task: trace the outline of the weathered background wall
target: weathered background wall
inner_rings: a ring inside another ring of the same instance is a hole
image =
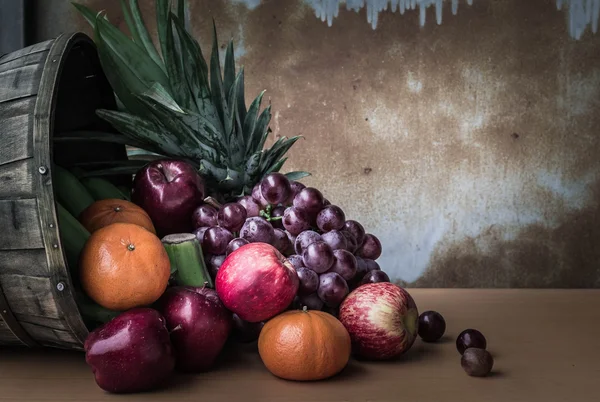
[[[275,110],[271,126],[275,135],[303,135],[285,168],[310,170],[314,175],[303,182],[316,187],[381,239],[385,250],[379,262],[392,278],[414,286],[465,287],[600,287],[600,34],[596,34],[600,1],[509,0],[423,1],[442,4],[441,14],[434,7],[399,12],[400,8],[420,1],[391,1],[387,11],[361,7],[362,0],[348,0],[351,10],[342,2],[335,18],[336,0],[206,0],[189,2],[193,30],[208,57],[210,50],[211,18],[215,18],[222,46],[233,36],[239,63],[245,66],[248,100],[265,88]],[[39,41],[69,30],[91,31],[67,0],[42,0],[36,6]],[[106,10],[110,20],[124,27],[118,1],[84,0],[92,8]],[[154,18],[153,1],[140,1],[149,20]]]

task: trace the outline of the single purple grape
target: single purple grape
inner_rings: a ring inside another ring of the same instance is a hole
[[[321,239],[327,243],[333,250],[342,249],[347,249],[347,241],[345,237],[341,231],[333,230],[328,232],[321,235]]]
[[[274,172],[265,176],[260,183],[260,190],[263,198],[271,204],[276,205],[280,203],[284,203],[289,197],[291,190],[291,186],[289,181],[286,176],[280,173]]]
[[[249,243],[247,239],[241,238],[233,238],[229,243],[226,248],[225,255],[227,256],[239,248]]]
[[[302,253],[304,265],[309,268],[320,274],[325,272],[330,269],[334,262],[335,258],[333,252],[327,243],[319,240],[308,245]]]
[[[324,303],[319,297],[316,292],[308,295],[302,295],[298,297],[298,303],[301,310],[305,305],[308,310],[312,310],[319,311],[324,307]]]
[[[333,251],[334,257],[335,257],[334,262],[332,266],[328,272],[335,272],[339,274],[343,278],[348,281],[354,278],[357,270],[357,262],[355,256],[347,250],[338,249]]]
[[[252,193],[252,197],[254,200],[261,208],[262,209],[266,208],[269,204],[269,203],[262,195],[262,193],[260,189],[260,183],[257,183],[253,188]]]
[[[390,278],[389,277],[385,272],[378,270],[373,270],[375,271],[371,271],[367,272],[361,281],[361,284],[375,283],[382,282],[390,282]]]
[[[325,198],[323,200],[323,206],[325,207],[331,205],[330,201]]]
[[[204,235],[204,239],[202,245],[204,250],[209,253],[215,255],[219,255],[224,254],[228,244],[234,238],[231,232],[225,228],[216,226],[217,227],[212,227],[205,231]]]
[[[247,217],[247,213],[245,208],[241,205],[237,203],[227,203],[218,211],[217,218],[218,225],[227,229],[232,232],[236,232],[240,230],[244,223]]]
[[[306,267],[302,267],[297,269],[297,273],[299,281],[298,295],[307,295],[316,292],[318,288],[319,282],[319,276],[314,271]]]
[[[258,242],[267,243],[271,244],[274,234],[274,230],[272,226],[264,218],[260,217],[251,217],[246,220],[240,231],[240,236],[250,242]]]
[[[364,238],[364,242],[356,252],[356,255],[360,256],[364,258],[375,260],[380,257],[382,251],[382,247],[380,242],[378,238],[371,234],[366,234]]]
[[[365,260],[361,257],[355,256],[355,257],[357,264],[357,269],[355,275],[353,279],[354,282],[359,283],[369,271],[368,272],[368,267]]]
[[[330,272],[319,275],[319,286],[317,292],[320,299],[329,307],[337,307],[349,293],[349,288],[347,282],[338,274],[334,272]]]
[[[290,190],[291,190],[288,198],[285,203],[286,206],[290,206],[293,205],[293,201],[295,197],[302,189],[306,188],[307,187],[303,184],[299,182],[295,181],[290,181]]]
[[[194,229],[202,227],[208,227],[217,226],[217,210],[210,205],[206,204],[202,204],[195,209],[192,214],[192,221]]]
[[[297,235],[306,230],[310,229],[310,219],[308,215],[303,211],[299,210],[294,207],[288,207],[285,211],[284,216],[282,220],[283,225],[288,232],[293,235]]]
[[[369,272],[375,270],[380,270],[380,266],[379,265],[376,261],[369,259],[364,259],[365,264],[366,262],[367,271]]]
[[[458,351],[461,355],[469,348],[474,348],[487,349],[487,341],[485,337],[479,330],[470,328],[462,331],[458,336],[456,340],[456,347]]]
[[[341,232],[344,237],[345,237],[347,242],[347,246],[346,249],[352,253],[356,254],[357,245],[356,244],[356,239],[353,234],[347,231],[343,230]]]
[[[202,246],[204,239],[204,234],[209,227],[200,227],[196,229],[195,229],[193,233],[194,235],[195,233],[196,237]]]
[[[277,228],[278,229],[273,229],[273,236],[271,244],[278,250],[282,253],[286,253],[288,250],[292,250],[291,245],[288,238],[286,233],[282,230]]]
[[[313,230],[305,230],[298,235],[295,242],[294,246],[295,250],[298,255],[302,255],[305,248],[309,245],[317,241],[321,240],[321,235]]]
[[[226,257],[225,255],[207,255],[208,266],[209,272],[213,280],[215,279],[218,272]]]
[[[301,210],[308,214],[310,216],[316,216],[320,211],[323,207],[323,197],[322,193],[318,190],[314,188],[310,187],[306,187],[299,192],[295,197],[293,201],[293,205],[296,209]]]
[[[294,254],[287,257],[288,261],[293,265],[296,270],[297,270],[300,268],[305,267],[301,256],[299,255]]]
[[[271,218],[281,218],[279,219],[273,219],[269,221],[274,228],[283,229],[284,229],[283,223],[282,220],[286,209],[287,208],[282,206],[278,206],[274,208],[273,208],[270,214]]]
[[[318,214],[316,219],[316,223],[319,229],[324,232],[328,232],[332,230],[339,230],[344,227],[345,219],[345,215],[341,208],[337,206],[333,205],[329,205],[322,209]]]
[[[261,206],[250,196],[243,196],[243,197],[238,198],[237,203],[244,207],[247,213],[247,218],[258,216],[259,216],[261,208]]]
[[[418,331],[418,335],[426,342],[434,342],[438,340],[442,337],[445,332],[446,328],[446,323],[442,315],[435,311],[428,310],[420,314],[419,318]]]
[[[286,235],[287,235],[289,240],[292,245],[295,245],[296,237],[296,236],[290,233],[286,230]]]
[[[354,220],[347,220],[344,225],[344,230],[352,234],[356,241],[357,247],[363,244],[365,234],[365,230],[363,226],[358,222]]]

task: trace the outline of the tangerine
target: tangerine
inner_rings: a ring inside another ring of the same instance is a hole
[[[156,235],[156,230],[150,217],[146,211],[139,206],[129,201],[120,199],[105,199],[96,201],[87,207],[80,215],[79,220],[86,229],[91,233],[99,229],[114,223],[133,223],[145,228]]]
[[[166,289],[170,275],[170,263],[168,255],[160,239],[154,234],[142,227],[132,223],[114,223],[97,230],[91,234],[81,253],[80,276],[81,285],[89,297],[105,308],[117,311],[123,311],[136,307],[147,306],[155,302],[163,294]]]

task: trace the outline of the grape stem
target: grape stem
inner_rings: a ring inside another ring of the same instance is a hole
[[[308,310],[307,306],[305,305],[304,305],[302,310],[303,312],[307,312]]]
[[[210,205],[217,209],[219,209],[223,206],[214,198],[209,196],[210,197],[206,197],[204,200],[205,203]]]

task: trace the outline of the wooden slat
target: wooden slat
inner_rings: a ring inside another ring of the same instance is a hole
[[[69,329],[66,323],[62,320],[38,316],[34,316],[23,314],[15,314],[16,317],[21,324],[28,323],[59,330],[64,331],[68,331]]]
[[[25,322],[21,324],[25,330],[35,339],[42,344],[49,342],[53,344],[60,344],[67,343],[77,345],[78,341],[72,336],[70,332],[49,328],[42,326]]]
[[[38,249],[44,247],[41,235],[37,207],[36,199],[26,199],[22,200],[0,200],[0,227],[2,227],[2,236],[0,236],[0,249],[6,250],[17,249]]]
[[[37,94],[43,69],[43,65],[32,65],[0,73],[0,102],[3,102]]]
[[[33,119],[33,114],[21,115],[6,119],[0,120],[0,165],[32,157],[33,156],[32,141]]]
[[[0,58],[0,65],[22,57],[26,56],[30,54],[44,51],[48,50],[51,46],[54,40],[49,40],[47,41],[41,42],[16,51],[8,54]]]
[[[39,249],[13,250],[0,250],[0,273],[5,274],[24,274],[34,276],[49,276],[49,271],[47,267],[46,250],[42,248]]]
[[[49,278],[9,274],[0,274],[0,282],[5,296],[11,309],[14,314],[23,314],[33,316],[40,316],[48,318],[57,319],[61,318],[55,301],[53,295],[52,285]]]
[[[0,65],[0,73],[11,70],[37,64],[44,63],[46,58],[48,54],[48,51],[43,51],[26,55],[26,56],[4,63]]]
[[[5,322],[0,318],[0,344],[5,345],[22,345],[22,342],[17,338],[14,335]]]
[[[0,166],[0,198],[23,198],[32,197],[35,195],[33,186],[32,177],[34,169],[34,160],[30,158],[27,159],[6,164]]]
[[[32,96],[28,97],[18,99],[1,103],[0,104],[0,120],[8,119],[19,116],[32,114],[35,108],[36,96]]]

